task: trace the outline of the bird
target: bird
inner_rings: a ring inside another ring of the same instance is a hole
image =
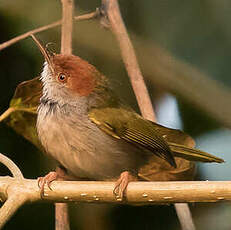
[[[47,154],[57,161],[58,168],[55,172],[51,172],[44,176],[39,178],[39,184],[42,195],[46,183],[50,189],[51,182],[60,178],[85,179],[96,180],[115,181],[114,194],[121,198],[125,198],[127,185],[131,181],[139,180],[140,175],[139,170],[146,167],[150,161],[163,162],[159,164],[167,165],[173,169],[178,168],[176,158],[183,158],[190,161],[213,162],[222,163],[223,159],[217,157],[197,149],[180,144],[174,141],[174,136],[180,136],[180,138],[191,138],[182,131],[168,128],[148,120],[144,118],[123,102],[120,99],[116,93],[111,89],[108,78],[102,74],[91,64],[79,57],[74,55],[58,54],[49,52],[34,35],[31,36],[37,45],[45,59],[41,77],[43,88],[38,109],[37,122],[37,131],[39,139]]]

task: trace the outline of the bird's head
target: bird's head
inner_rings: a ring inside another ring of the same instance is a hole
[[[44,68],[41,77],[43,84],[43,94],[44,94],[54,100],[67,100],[72,101],[73,99],[82,98],[89,96],[95,89],[105,81],[104,77],[95,67],[79,57],[72,55],[56,54],[48,52],[48,50],[42,46],[40,42],[32,34],[32,37],[36,43],[39,48],[45,59]]]

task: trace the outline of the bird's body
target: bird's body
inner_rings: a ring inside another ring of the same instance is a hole
[[[66,168],[69,173],[77,177],[88,178],[95,180],[104,180],[116,178],[124,171],[130,171],[136,173],[138,168],[144,164],[146,157],[145,152],[123,140],[119,140],[108,135],[101,130],[90,120],[86,111],[79,110],[78,104],[74,105],[65,104],[61,106],[57,103],[51,105],[49,101],[41,103],[38,112],[37,129],[42,144],[45,148],[47,153],[59,162],[62,166]]]
[[[208,162],[223,162],[223,160],[211,155],[195,149],[184,146],[175,141],[174,135],[184,139],[190,137],[179,130],[175,130],[164,127],[143,118],[127,106],[122,103],[109,87],[107,78],[103,75],[92,65],[77,56],[57,54],[49,55],[39,42],[34,38],[46,60],[42,74],[41,79],[43,83],[43,93],[38,111],[37,125],[38,135],[45,150],[51,156],[72,176],[97,180],[113,180],[120,177],[116,186],[120,186],[118,194],[122,195],[128,183],[128,174],[123,174],[123,172],[128,172],[132,175],[137,176],[139,169],[149,162],[150,158],[154,155],[168,162],[170,168],[177,167],[174,156],[182,157],[191,160],[196,160]]]
[[[69,173],[77,177],[87,178],[99,180],[106,180],[118,177],[123,171],[129,171],[132,173],[137,174],[138,169],[145,164],[149,157],[154,155],[143,148],[131,144],[124,140],[113,137],[100,129],[90,118],[90,112],[99,107],[99,111],[103,111],[110,102],[109,107],[117,111],[127,113],[135,113],[128,107],[123,105],[112,93],[109,89],[105,77],[92,67],[99,78],[100,83],[97,89],[86,96],[73,95],[69,90],[60,86],[60,83],[55,82],[47,64],[45,64],[42,74],[43,88],[43,94],[38,111],[37,125],[37,129],[40,140],[46,151],[50,155],[59,162],[62,166],[66,168]],[[70,56],[78,62],[83,62],[89,66],[91,65],[75,56]],[[55,57],[58,58],[62,57],[62,55]],[[102,115],[102,119],[107,118]],[[104,91],[102,97],[102,90]]]

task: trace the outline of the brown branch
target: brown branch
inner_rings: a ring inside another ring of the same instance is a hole
[[[41,201],[54,202],[76,202],[105,203],[148,204],[150,205],[189,202],[212,202],[231,201],[231,181],[216,181],[212,182],[206,181],[192,181],[170,182],[130,182],[127,189],[126,196],[126,202],[123,202],[115,197],[113,190],[115,185],[114,182],[90,181],[54,181],[51,185],[51,190],[46,187],[44,199],[40,197],[40,191],[37,184],[37,180],[17,179],[10,177],[0,177],[0,198],[2,201],[7,200],[0,210],[0,227],[2,227],[9,218],[18,208],[26,202],[37,202]]]
[[[2,228],[5,224],[23,204],[25,204],[28,199],[27,195],[26,194],[22,194],[19,192],[17,193],[15,193],[10,196],[9,197],[2,206],[0,210],[0,229],[2,229]]]
[[[18,42],[19,41],[24,39],[34,34],[50,29],[61,25],[62,21],[60,20],[55,22],[54,22],[48,25],[43,26],[32,30],[20,35],[9,40],[1,44],[0,45],[0,51]],[[75,21],[89,20],[95,18],[99,15],[99,12],[97,11],[94,12],[85,14],[84,15],[76,16],[74,18]]]
[[[122,202],[121,199],[116,198],[113,192],[115,186],[114,182],[98,182],[70,181],[54,181],[51,185],[51,189],[45,187],[44,196],[42,199],[39,190],[37,180],[28,180],[21,177],[14,178],[12,177],[6,176],[4,177],[0,177],[0,200],[5,201],[4,205],[0,208],[0,227],[1,229],[4,225],[17,210],[21,206],[27,202],[47,201],[58,202],[88,202],[103,203],[107,202],[114,203],[145,204],[166,204],[180,202],[208,202],[231,201],[231,181],[210,182],[206,181],[182,182],[133,182],[129,183],[126,193],[126,202]],[[57,204],[56,211],[58,207],[58,217],[56,214],[56,229],[63,230],[69,230],[67,211],[67,206],[62,204]],[[10,164],[5,160],[1,160],[4,164],[6,161],[6,166]]]
[[[184,230],[195,230],[195,227],[191,213],[191,212],[187,203],[175,203],[174,205],[179,221],[180,219],[181,228]]]
[[[13,177],[20,179],[23,179],[24,178],[22,173],[16,164],[10,159],[4,155],[0,153],[0,163],[4,164],[9,170],[12,173]]]
[[[122,18],[120,12],[119,6],[117,0],[102,0],[102,4],[105,15],[109,20],[112,31],[116,37],[119,44],[122,57],[130,79],[134,92],[136,96],[139,107],[141,111],[142,116],[149,120],[156,121],[156,119],[151,100],[139,66],[132,43],[131,42],[125,26]],[[175,208],[183,230],[195,230],[195,225],[194,227],[193,221],[190,210],[187,204],[175,204]]]
[[[121,55],[123,60],[131,82],[133,89],[137,99],[138,104],[140,108],[142,115],[147,119],[154,121],[156,120],[154,111],[153,109],[151,100],[149,96],[148,91],[143,78],[135,53],[133,46],[131,42],[125,26],[121,16],[117,0],[102,0],[102,3],[105,15],[108,19],[110,23],[112,31],[117,39],[120,47]]]
[[[204,202],[210,202],[231,201],[231,181],[182,181],[160,182],[130,182],[127,189],[126,196],[126,202],[122,202],[121,199],[117,199],[113,193],[115,182],[95,181],[54,181],[51,185],[51,190],[47,187],[45,187],[45,196],[41,200],[39,188],[38,189],[37,180],[21,179],[17,179],[7,176],[3,177],[0,177],[0,196],[1,200],[5,200],[9,195],[16,193],[26,194],[28,201],[33,202],[43,201],[62,202],[70,202],[111,203],[142,204],[167,204],[187,202],[187,203]]]
[[[61,53],[64,54],[72,54],[72,38],[73,24],[73,20],[74,4],[73,0],[61,0],[62,4],[62,20],[61,39]]]
[[[0,229],[2,228],[4,224],[8,221],[17,210],[17,209],[25,203],[27,199],[26,195],[22,193],[22,195],[18,189],[18,193],[11,193],[11,190],[6,187],[3,186],[2,189],[4,189],[7,194],[5,194],[8,198],[2,206],[0,210]],[[24,179],[23,175],[17,165],[10,159],[4,155],[0,153],[0,162],[8,168],[12,174],[15,179],[19,179],[20,180]],[[7,198],[2,198],[1,201],[5,200]]]
[[[56,230],[69,230],[70,228],[69,220],[68,209],[68,204],[66,203],[55,203],[55,220]]]

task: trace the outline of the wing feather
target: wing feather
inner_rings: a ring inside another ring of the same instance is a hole
[[[151,123],[134,112],[130,110],[123,108],[102,108],[100,109],[92,109],[89,114],[89,118],[102,130],[108,134],[116,138],[122,139],[128,142],[139,146],[152,152],[158,156],[164,159],[168,162],[173,166],[176,167],[175,161],[171,151],[167,143],[162,136],[158,134]]]

